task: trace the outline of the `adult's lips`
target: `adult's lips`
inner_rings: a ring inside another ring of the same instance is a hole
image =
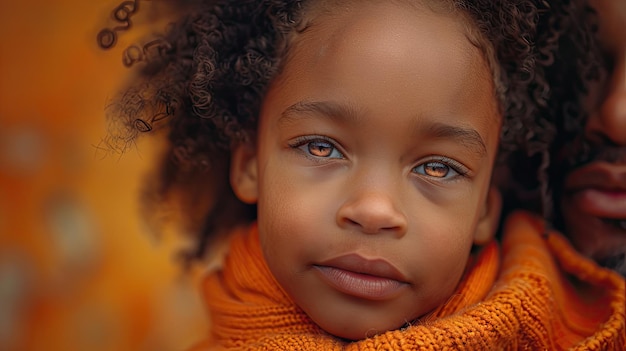
[[[626,220],[626,165],[616,165],[604,162],[594,162],[573,171],[566,177],[564,186],[566,201],[571,201],[571,205],[575,206],[584,212],[600,218],[607,219]]]
[[[332,287],[345,294],[369,300],[381,300],[388,299],[394,296],[399,290],[408,285],[406,277],[395,267],[391,264],[383,259],[368,259],[356,254],[346,254],[314,265],[314,267],[320,274],[323,280]]]

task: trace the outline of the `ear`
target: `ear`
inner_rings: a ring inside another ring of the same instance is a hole
[[[238,199],[247,204],[255,204],[258,199],[258,181],[257,166],[256,149],[252,143],[247,142],[235,144],[231,149],[230,182],[234,192]]]
[[[489,242],[495,235],[499,224],[502,206],[502,200],[500,191],[495,186],[491,185],[486,198],[481,215],[474,236],[474,245],[483,245]]]

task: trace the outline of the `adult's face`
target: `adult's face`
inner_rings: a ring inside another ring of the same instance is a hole
[[[561,199],[561,204],[566,233],[580,252],[594,259],[603,265],[616,270],[626,277],[626,88],[626,1],[616,0],[589,0],[598,13],[599,29],[598,34],[605,57],[609,65],[608,78],[603,85],[593,87],[589,105],[591,113],[585,127],[585,139],[591,149],[591,160],[569,173],[564,182],[564,195]]]

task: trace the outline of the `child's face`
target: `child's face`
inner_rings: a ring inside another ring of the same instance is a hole
[[[235,149],[231,179],[236,193],[244,201],[258,203],[258,223],[262,246],[268,265],[282,287],[313,320],[332,335],[357,340],[375,332],[398,328],[447,302],[464,272],[472,244],[487,241],[495,230],[500,204],[487,194],[498,141],[500,122],[490,71],[479,50],[468,41],[460,19],[387,2],[359,2],[349,10],[322,15],[309,30],[298,37],[288,62],[266,97],[260,118],[257,150],[244,146]]]

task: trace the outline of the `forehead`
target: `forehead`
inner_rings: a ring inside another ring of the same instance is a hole
[[[449,110],[440,112],[454,114],[474,114],[484,110],[485,106],[472,101],[478,95],[491,97],[488,102],[495,108],[487,114],[493,123],[498,116],[492,76],[489,67],[480,50],[468,39],[466,23],[457,12],[433,10],[425,6],[406,6],[403,2],[366,1],[342,7],[333,12],[327,7],[322,11],[316,11],[307,29],[295,37],[286,63],[274,86],[290,86],[282,91],[284,99],[294,101],[302,97],[292,96],[296,92],[314,87],[325,91],[330,99],[355,94],[374,108],[390,108],[389,101],[421,101],[426,100],[430,103],[421,107],[424,113],[432,106],[442,107]],[[464,111],[459,111],[458,106],[463,106]]]
[[[439,41],[442,46],[446,45],[466,48],[471,41],[467,40],[469,33],[469,21],[463,12],[457,10],[447,1],[441,1],[433,3],[424,0],[402,1],[362,0],[358,1],[312,1],[309,6],[314,7],[307,10],[305,22],[308,24],[304,32],[294,44],[297,50],[321,43],[315,39],[325,38],[326,48],[336,48],[348,42],[355,42],[362,47],[367,46],[374,48],[378,45],[379,52],[396,49],[404,44],[408,47],[414,44],[413,40],[420,40],[419,44],[429,47]],[[459,50],[455,53],[467,56],[472,55],[474,50]],[[428,41],[419,36],[428,35],[434,40]]]

